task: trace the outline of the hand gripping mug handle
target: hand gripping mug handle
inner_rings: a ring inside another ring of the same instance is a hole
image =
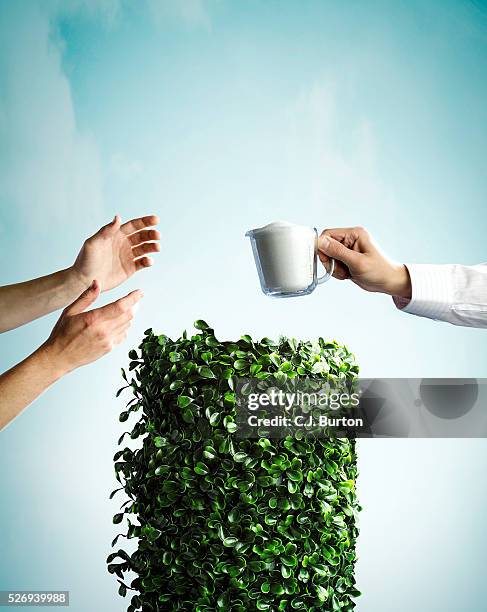
[[[333,274],[335,269],[335,259],[331,258],[330,259],[330,270],[326,272],[322,277],[317,278],[317,284],[321,284],[329,280]]]
[[[317,284],[321,284],[328,281],[330,279],[334,272],[335,268],[335,261],[333,258],[329,258],[330,262],[330,269],[321,277],[317,278]],[[314,229],[316,237],[316,247],[317,249],[318,234],[317,230],[315,227]]]

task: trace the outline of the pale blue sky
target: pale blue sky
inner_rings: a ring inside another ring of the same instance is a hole
[[[487,376],[485,332],[438,324],[399,313],[387,297],[362,293],[349,284],[332,281],[304,299],[273,301],[260,294],[245,230],[279,218],[323,228],[354,224],[366,225],[386,251],[401,262],[486,262],[485,239],[487,224],[487,5],[478,1],[380,2],[146,0],[136,3],[116,0],[0,2],[0,194],[1,284],[32,277],[69,265],[86,236],[119,212],[124,218],[152,211],[160,215],[164,246],[155,266],[113,293],[113,297],[140,286],[147,293],[126,345],[101,362],[74,373],[51,390],[3,434],[0,444],[0,540],[2,547],[0,588],[71,588],[74,612],[122,610],[113,579],[105,571],[114,505],[106,499],[113,483],[112,457],[117,439],[119,402],[113,398],[128,347],[136,345],[147,326],[175,336],[199,317],[209,320],[222,337],[236,337],[246,332],[259,336],[334,337],[355,351],[364,376]],[[359,612],[437,612],[477,611],[485,599],[484,574],[487,445],[482,441],[361,441],[360,446],[362,513],[358,563]],[[0,338],[0,367],[5,370],[43,342],[56,319],[54,315]]]

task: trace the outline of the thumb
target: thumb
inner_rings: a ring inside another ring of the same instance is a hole
[[[94,280],[92,284],[70,305],[65,309],[65,314],[70,315],[70,316],[79,314],[87,309],[98,297],[100,293],[100,285],[98,281]]]
[[[342,262],[348,266],[352,266],[356,265],[359,257],[360,257],[360,253],[346,247],[342,243],[327,235],[323,235],[319,237],[318,244],[318,250],[330,257]]]
[[[103,228],[101,229],[105,229],[108,230],[108,233],[115,233],[120,227],[121,223],[121,219],[119,215],[115,215],[113,220],[107,225]]]
[[[121,219],[119,215],[115,215],[111,222],[101,227],[95,235],[108,236],[115,233],[120,227],[121,223]]]

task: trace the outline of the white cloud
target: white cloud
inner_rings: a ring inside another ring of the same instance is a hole
[[[372,128],[365,119],[357,121],[356,114],[353,121],[339,103],[343,102],[345,110],[347,100],[341,89],[332,83],[326,83],[313,86],[299,94],[296,100],[286,111],[286,121],[288,128],[286,142],[290,178],[294,174],[301,177],[299,189],[303,188],[302,177],[306,177],[307,191],[305,198],[316,206],[323,207],[324,203],[331,210],[341,209],[344,213],[351,205],[355,206],[361,202],[372,207],[386,203],[388,197],[376,166],[376,147]]]
[[[30,244],[44,244],[43,250],[39,249],[39,256],[49,256],[49,244],[58,244],[62,236],[79,240],[80,232],[92,230],[93,224],[104,218],[101,169],[99,152],[92,136],[78,130],[69,82],[62,70],[61,48],[52,41],[50,34],[51,23],[50,16],[33,3],[2,3],[0,11],[0,69],[1,81],[0,100],[0,199],[3,224],[15,215],[16,226],[25,227],[24,238]],[[34,234],[35,241],[30,239],[29,230]]]
[[[40,7],[48,12],[51,17],[66,15],[82,14],[94,19],[101,19],[105,25],[111,26],[115,23],[122,9],[122,0],[71,0],[67,3],[66,0],[42,0]]]
[[[205,0],[147,0],[149,10],[156,24],[161,25],[169,21],[176,20],[191,28],[202,28],[210,30],[212,25],[209,7],[209,3]]]
[[[109,172],[118,180],[129,182],[139,177],[143,172],[143,166],[141,162],[135,159],[131,159],[121,152],[118,152],[111,157],[109,164]]]
[[[27,265],[34,260],[39,267],[47,268],[47,262],[58,261],[60,249],[64,258],[74,256],[81,239],[106,221],[103,189],[104,179],[99,148],[92,134],[80,130],[77,124],[70,82],[63,70],[62,58],[64,43],[57,29],[58,19],[79,16],[100,21],[107,27],[115,26],[123,8],[122,0],[74,0],[68,3],[63,0],[36,0],[26,3],[6,2],[0,4],[0,234],[5,241],[11,238]],[[146,0],[155,21],[176,20],[191,28],[212,28],[206,0]],[[125,183],[135,180],[143,171],[141,164],[121,152],[110,159],[106,171]],[[24,228],[19,236],[18,227]]]

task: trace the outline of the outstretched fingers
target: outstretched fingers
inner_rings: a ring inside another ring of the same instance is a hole
[[[160,232],[154,229],[136,231],[136,232],[128,236],[128,240],[132,246],[132,254],[136,272],[153,265],[153,258],[146,256],[151,253],[155,253],[160,251],[160,245],[159,241],[161,237]]]
[[[123,297],[107,305],[97,309],[97,315],[103,318],[112,329],[119,325],[121,325],[132,319],[136,307],[138,303],[143,296],[143,292],[139,290],[135,290]]]
[[[131,292],[125,296],[115,301],[113,304],[122,312],[132,311],[141,299],[143,296],[143,292],[138,289]]]
[[[150,229],[148,230],[144,230],[138,231],[128,236],[128,239],[132,247],[134,247],[147,242],[157,241],[160,240],[161,236],[160,232],[155,229]]]
[[[149,253],[154,253],[160,251],[160,244],[157,242],[147,242],[132,248],[132,252],[134,259],[141,257]]]
[[[128,236],[138,231],[145,229],[145,228],[157,225],[159,222],[159,217],[156,215],[149,215],[139,218],[133,219],[121,225],[121,229],[124,234]]]
[[[141,269],[147,268],[153,265],[154,261],[151,257],[150,257],[145,256],[135,260],[134,263],[136,267],[136,271],[143,270]]]

